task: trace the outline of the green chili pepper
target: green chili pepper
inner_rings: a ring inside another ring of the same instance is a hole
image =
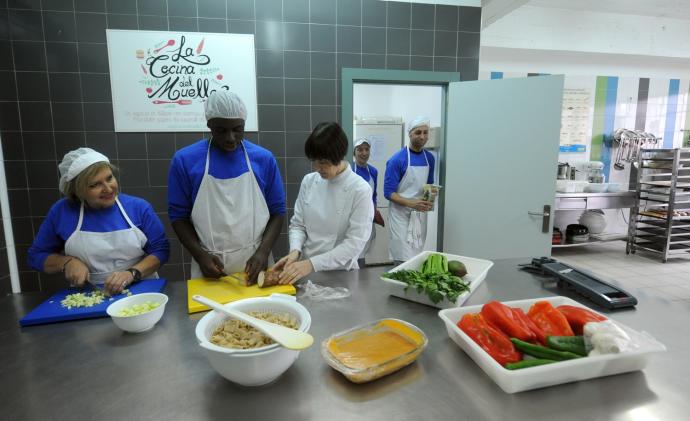
[[[582,358],[582,356],[571,352],[560,351],[525,342],[515,338],[511,338],[511,342],[515,345],[516,348],[525,353],[535,357],[560,361],[578,358]]]
[[[546,343],[548,347],[560,351],[571,352],[583,356],[587,356],[587,353],[583,336],[547,336],[547,340]]]
[[[514,370],[532,367],[542,365],[559,362],[551,359],[528,359],[524,360],[514,363],[506,363],[505,368],[510,370]]]

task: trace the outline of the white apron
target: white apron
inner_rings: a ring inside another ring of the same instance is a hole
[[[267,204],[256,179],[247,153],[242,141],[241,145],[249,171],[235,178],[225,179],[217,179],[209,174],[211,140],[209,141],[204,174],[192,210],[191,219],[202,246],[208,252],[219,257],[223,261],[225,273],[229,274],[244,271],[248,259],[254,254],[261,242],[263,233],[270,216]],[[191,267],[191,278],[199,278],[203,275],[197,262],[192,258]]]
[[[118,199],[116,197],[116,204],[130,228],[126,229],[107,232],[95,232],[81,231],[84,214],[84,205],[82,201],[77,227],[65,244],[65,254],[76,257],[86,264],[89,270],[89,282],[103,285],[112,272],[125,270],[136,264],[145,256],[144,247],[147,242],[147,236],[133,224]],[[155,273],[147,277],[156,278],[159,276]]]
[[[364,258],[366,254],[369,250],[376,236],[376,231],[374,222],[372,220],[372,228],[370,237],[365,246],[358,259]],[[374,180],[370,172],[368,164],[366,165],[366,169],[369,176],[368,182],[372,190],[372,202],[373,200],[373,193],[375,190],[375,185]],[[353,163],[352,168],[356,174],[356,163]]]
[[[396,261],[406,261],[422,252],[427,230],[427,213],[414,211],[410,208],[399,205],[391,201],[389,222],[390,230],[390,238],[389,247],[391,258]],[[408,160],[405,174],[397,187],[397,192],[400,196],[410,199],[414,198],[419,199],[423,194],[423,185],[427,183],[429,170],[429,164],[424,150],[423,152],[426,162],[426,166],[411,166],[409,147],[406,147]],[[407,237],[414,233],[413,240]]]

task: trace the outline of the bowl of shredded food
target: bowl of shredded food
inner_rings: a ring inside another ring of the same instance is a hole
[[[143,293],[126,297],[114,302],[108,306],[106,312],[117,326],[124,331],[136,333],[147,331],[153,328],[156,324],[162,318],[168,298],[167,295],[160,293]]]
[[[242,322],[212,310],[201,318],[196,327],[196,338],[212,367],[223,377],[233,382],[246,386],[258,386],[272,382],[285,372],[296,360],[300,352],[285,348],[254,328]],[[238,310],[260,319],[304,332],[308,332],[311,324],[311,318],[307,308],[296,302],[295,297],[282,294],[273,294],[268,297],[250,298],[233,302],[224,306]]]

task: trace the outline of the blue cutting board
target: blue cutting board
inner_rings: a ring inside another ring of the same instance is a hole
[[[19,322],[21,326],[28,326],[53,323],[58,322],[83,319],[104,317],[108,316],[106,312],[107,307],[114,302],[127,296],[125,295],[119,295],[112,297],[112,300],[107,298],[100,304],[90,307],[84,307],[68,309],[59,304],[67,295],[80,292],[89,291],[89,289],[67,288],[58,292],[39,305],[23,318]],[[160,278],[156,279],[146,279],[136,283],[128,288],[133,295],[142,293],[153,292],[162,292],[167,282],[165,279]]]

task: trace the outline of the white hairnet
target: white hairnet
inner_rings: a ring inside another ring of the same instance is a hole
[[[411,131],[420,126],[426,125],[428,128],[430,125],[430,120],[428,117],[422,116],[417,116],[412,120],[407,123],[407,133],[409,134]]]
[[[60,176],[59,185],[59,189],[64,194],[66,185],[80,174],[84,170],[90,166],[98,162],[110,162],[106,156],[90,148],[83,147],[66,153],[59,165]]]
[[[356,140],[355,140],[353,148],[356,148],[364,143],[365,143],[370,146],[371,146],[369,141],[367,140],[369,139],[362,137],[364,138],[359,138]]]
[[[205,103],[205,116],[207,121],[213,118],[233,119],[237,118],[245,120],[247,119],[247,113],[245,104],[238,95],[232,92],[224,90],[219,90],[214,92],[210,95]]]

